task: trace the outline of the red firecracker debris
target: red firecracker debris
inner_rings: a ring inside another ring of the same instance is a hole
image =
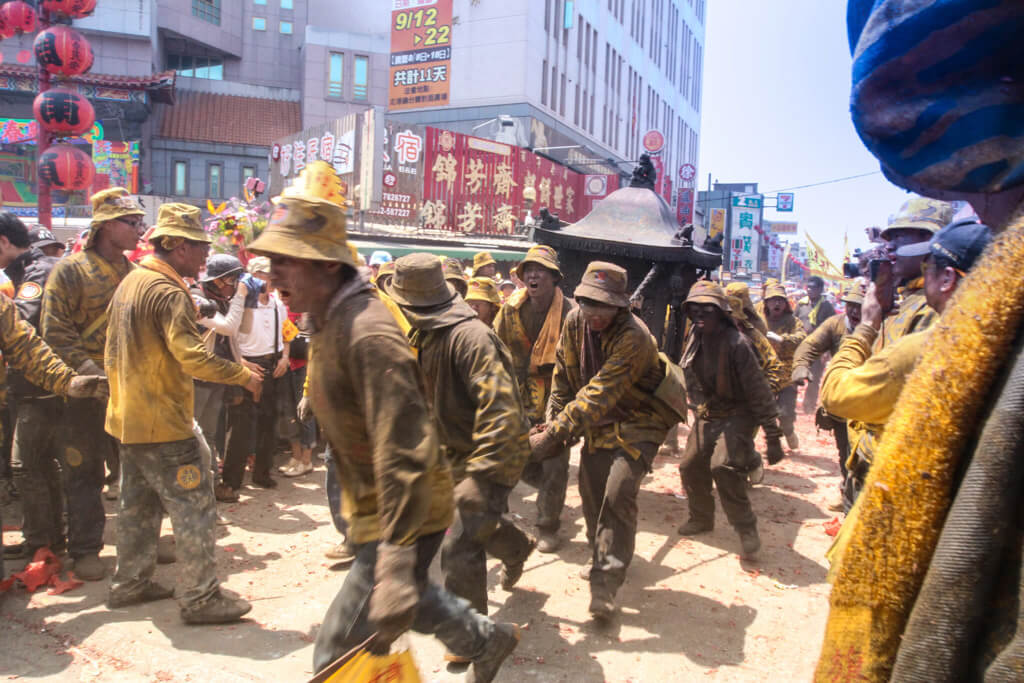
[[[829,521],[824,523],[825,531],[827,535],[834,537],[836,536],[842,524],[838,517],[834,517],[833,519]]]

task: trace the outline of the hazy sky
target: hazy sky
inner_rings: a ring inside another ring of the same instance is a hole
[[[700,189],[706,189],[708,174],[719,182],[757,182],[762,193],[878,171],[879,165],[857,137],[848,112],[851,60],[845,25],[846,2],[839,0],[783,0],[776,2],[755,2],[751,0],[708,0],[699,172]],[[767,220],[794,220],[820,244],[838,266],[842,256],[843,234],[848,230],[851,248],[867,245],[864,227],[884,224],[909,195],[877,173],[864,178],[796,190],[793,213],[764,212]]]

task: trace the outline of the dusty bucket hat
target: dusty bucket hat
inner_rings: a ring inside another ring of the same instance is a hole
[[[150,242],[167,237],[178,237],[197,242],[203,242],[208,243],[212,241],[210,235],[203,229],[200,219],[201,214],[199,208],[183,203],[167,203],[160,206],[157,222],[149,236]]]
[[[898,229],[911,229],[922,230],[934,234],[951,222],[955,213],[955,208],[951,203],[935,199],[920,197],[915,197],[908,200],[902,205],[897,213],[891,217],[887,226],[880,234],[882,239],[889,240],[892,236],[891,231]]]
[[[101,225],[107,221],[133,215],[144,216],[145,212],[135,199],[131,197],[129,191],[122,187],[114,187],[97,192],[91,196],[92,216],[90,224],[90,230],[84,248],[88,248],[93,245]]]
[[[626,270],[617,265],[606,262],[594,261],[589,264],[581,280],[574,293],[575,298],[585,298],[615,307],[628,308],[630,304],[627,292],[627,285],[628,279]]]
[[[475,277],[468,280],[468,293],[463,299],[468,302],[473,300],[484,301],[500,306],[502,302],[497,284],[491,277]]]
[[[343,206],[345,200],[341,192],[341,180],[330,164],[318,160],[304,168],[295,184],[286,189],[283,195],[274,199],[276,206],[266,228],[248,247],[249,251],[266,255],[281,255],[307,260],[335,262],[358,267],[347,242],[346,218]]]
[[[474,273],[480,268],[489,265],[496,265],[496,262],[490,252],[483,251],[475,254],[473,258],[473,269]]]
[[[443,265],[436,255],[424,253],[414,253],[399,258],[395,263],[395,272],[386,292],[392,299],[401,305],[417,307],[428,307],[446,303],[454,299],[457,293],[451,284],[446,280]]]
[[[861,285],[857,282],[853,282],[844,289],[840,300],[846,303],[863,304],[864,296]]]
[[[529,249],[523,260],[517,265],[513,271],[518,278],[522,281],[525,265],[529,263],[536,263],[554,272],[560,280],[563,276],[558,261],[557,253],[552,247],[545,245],[535,245]]]
[[[785,288],[780,284],[774,284],[766,287],[764,291],[764,300],[781,297],[788,301],[788,297]]]
[[[716,306],[725,313],[730,313],[732,312],[727,295],[720,285],[707,280],[697,280],[692,286],[683,305],[696,304],[711,304]]]

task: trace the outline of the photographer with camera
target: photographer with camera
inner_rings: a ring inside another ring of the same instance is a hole
[[[853,452],[844,489],[844,501],[847,511],[859,494],[872,463],[876,446],[883,436],[885,425],[896,406],[905,382],[914,368],[930,335],[931,327],[907,334],[880,351],[873,351],[883,327],[884,306],[878,295],[885,282],[873,282],[867,290],[861,310],[861,322],[843,341],[830,364],[823,381],[821,398],[823,406],[830,414],[849,420]],[[950,223],[928,241],[903,245],[895,252],[898,259],[920,261],[921,296],[936,319],[942,314],[958,285],[991,240],[990,228],[971,220]]]

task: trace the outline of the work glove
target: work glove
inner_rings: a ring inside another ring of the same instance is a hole
[[[101,375],[78,375],[71,380],[67,390],[67,396],[73,398],[94,398],[105,400],[109,397],[109,387],[107,378]]]
[[[538,462],[557,455],[562,445],[551,433],[545,430],[537,433],[531,434],[529,438],[531,454],[531,461]]]
[[[377,629],[369,648],[371,652],[378,655],[388,654],[392,643],[413,625],[421,594],[415,576],[417,553],[416,544],[403,546],[382,542],[378,544],[375,571],[376,584],[370,598],[368,617]]]
[[[812,374],[809,368],[804,366],[795,366],[792,372],[791,381],[796,384],[800,385],[813,379]]]
[[[784,341],[783,337],[776,333],[769,330],[766,335],[767,339],[776,343],[780,343]]]
[[[774,465],[781,461],[784,457],[784,453],[780,436],[766,436],[766,455],[769,465]]]
[[[77,374],[82,375],[98,375],[105,376],[104,369],[91,359],[88,359],[78,366],[76,369]]]
[[[300,422],[305,422],[313,418],[313,411],[311,402],[308,396],[303,396],[298,403],[297,410],[297,416]]]

